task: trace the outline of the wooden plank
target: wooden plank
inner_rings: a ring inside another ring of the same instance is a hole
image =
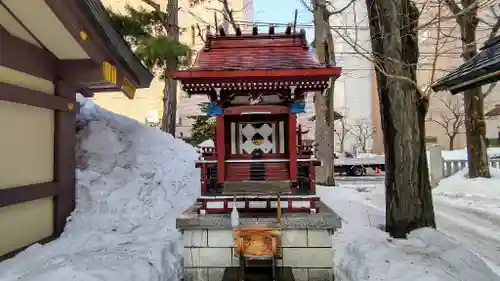
[[[12,69],[26,73],[46,80],[53,81],[56,72],[57,62],[57,58],[50,52],[25,41],[12,35],[0,25],[0,65]]]
[[[57,193],[54,202],[54,236],[58,237],[63,231],[66,224],[66,220],[75,208],[75,193],[76,179],[75,170],[76,164],[75,155],[76,133],[76,112],[67,112],[57,111],[55,117],[55,124],[54,179],[59,182]],[[71,99],[76,103],[75,90],[75,85],[58,81],[56,84],[56,96],[59,98]]]
[[[55,196],[57,192],[58,182],[47,182],[45,183],[41,183],[9,188],[0,189],[0,208],[31,201],[43,198]]]
[[[11,102],[43,108],[51,109],[55,110],[75,113],[79,111],[79,104],[74,100],[69,99],[56,96],[49,95],[45,93],[14,85],[0,82],[0,101],[6,101]]]

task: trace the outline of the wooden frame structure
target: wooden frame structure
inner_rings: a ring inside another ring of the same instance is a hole
[[[59,236],[63,231],[68,217],[75,207],[75,156],[76,115],[79,111],[79,105],[76,101],[76,93],[80,92],[85,96],[92,96],[95,92],[108,91],[121,91],[133,99],[136,88],[148,87],[153,76],[134,55],[126,43],[113,27],[104,8],[99,0],[60,1],[56,0],[42,0],[30,1],[30,5],[18,0],[1,0],[0,5],[0,113],[2,136],[0,140],[0,203],[0,225],[5,217],[20,218],[16,226],[5,226],[0,244],[0,260],[10,257],[30,244],[47,242]],[[42,207],[47,217],[40,231],[25,228],[38,218],[21,215],[28,212],[36,213],[43,203],[52,205],[52,211]],[[43,135],[37,139],[22,137],[30,134],[30,128],[37,128]],[[20,152],[30,150],[22,157],[23,163],[15,153],[4,155],[17,148]],[[37,148],[36,144],[43,140],[51,147]],[[25,123],[16,127],[17,117]],[[19,140],[14,147],[10,147],[12,140]],[[41,125],[36,123],[43,118]]]
[[[200,159],[196,164],[202,171],[201,182],[200,213],[229,213],[234,203],[242,211],[264,211],[276,208],[276,191],[282,195],[283,209],[287,212],[317,212],[316,202],[320,199],[315,195],[315,166],[322,164],[313,157],[312,147],[302,143],[302,132],[297,123],[297,114],[305,111],[305,95],[317,92],[325,92],[340,74],[342,69],[318,61],[309,51],[305,31],[295,32],[289,25],[283,33],[275,33],[275,28],[271,26],[268,33],[260,34],[257,27],[253,28],[252,34],[243,34],[238,28],[235,35],[229,35],[221,27],[218,34],[207,33],[205,46],[190,69],[169,74],[182,82],[184,91],[191,95],[207,95],[212,103],[209,115],[215,117],[216,131],[215,148],[204,148]],[[236,203],[231,202],[233,194],[237,194]]]

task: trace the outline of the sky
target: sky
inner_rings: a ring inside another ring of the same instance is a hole
[[[312,24],[312,15],[300,0],[253,0],[254,8],[254,21],[259,22],[282,23],[282,24],[293,23],[295,10],[296,8],[298,11],[297,24]],[[306,29],[308,40],[310,41],[312,37],[312,29]],[[277,28],[280,31],[284,30],[284,25]],[[307,3],[311,1],[308,0],[303,0]],[[298,31],[301,27],[297,27]]]

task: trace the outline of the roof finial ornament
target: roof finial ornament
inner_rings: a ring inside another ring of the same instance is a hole
[[[237,24],[235,32],[236,34],[236,36],[241,36],[242,34],[242,32],[239,24],[238,26]]]
[[[275,33],[275,28],[274,24],[271,23],[269,26],[269,35],[274,35]]]
[[[292,26],[293,25],[289,23],[286,27],[285,32],[286,35],[291,35]]]
[[[252,30],[252,35],[258,35],[258,27],[255,23]]]

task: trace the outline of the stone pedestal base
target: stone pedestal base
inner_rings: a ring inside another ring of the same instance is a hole
[[[284,214],[281,221],[282,233],[282,258],[278,265],[291,267],[296,281],[333,281],[333,264],[332,235],[341,225],[341,218],[324,204],[319,201],[320,213],[314,214]],[[226,267],[239,267],[239,260],[234,255],[233,235],[229,215],[196,215],[197,206],[193,205],[177,219],[177,228],[182,231],[184,242],[184,261],[185,281],[221,281]],[[246,216],[242,214],[240,220],[242,225],[259,224],[267,225],[275,222],[275,216],[266,217]]]

